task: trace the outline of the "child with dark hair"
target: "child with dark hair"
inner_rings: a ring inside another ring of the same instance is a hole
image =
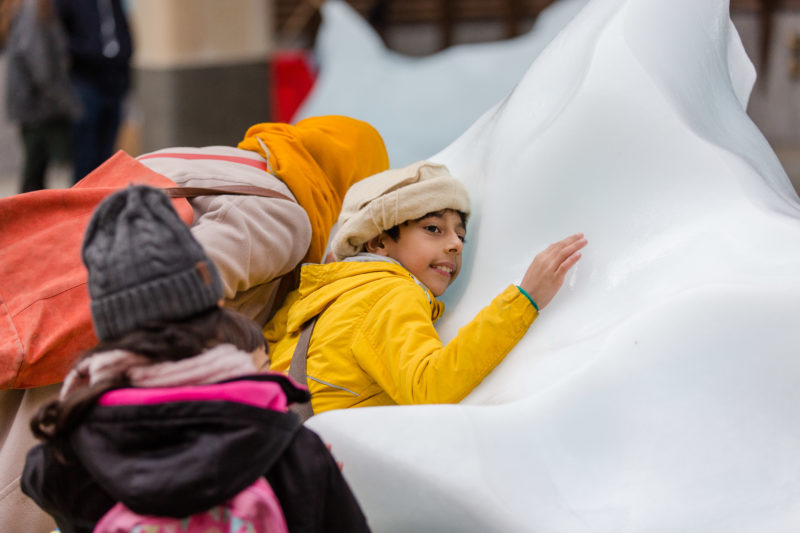
[[[287,372],[297,380],[307,379],[315,413],[341,408],[384,405],[458,402],[477,386],[521,339],[540,312],[556,294],[587,241],[580,233],[553,244],[535,257],[518,285],[511,285],[486,306],[447,345],[442,343],[433,325],[445,309],[438,299],[459,275],[470,205],[465,187],[442,165],[422,161],[401,169],[388,170],[354,184],[345,196],[337,232],[330,246],[338,262],[303,265],[299,289],[288,296],[286,302],[265,329],[274,370]]]
[[[253,355],[264,350],[264,340],[257,323],[219,306],[223,288],[216,268],[160,190],[144,186],[134,186],[108,197],[95,211],[83,242],[83,259],[88,270],[92,317],[100,343],[79,360],[65,380],[59,398],[43,407],[30,423],[35,434],[45,442],[29,451],[22,479],[22,490],[55,519],[62,533],[93,531],[99,520],[111,521],[122,509],[132,514],[185,519],[231,500],[254,484],[266,482],[281,511],[279,518],[291,532],[368,531],[366,520],[332,457],[317,435],[302,426],[296,416],[285,411],[289,403],[308,401],[308,392],[282,375],[255,372]]]

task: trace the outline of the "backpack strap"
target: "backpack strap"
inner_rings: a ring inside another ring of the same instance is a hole
[[[165,158],[192,160],[213,160],[241,164],[253,167],[263,171],[267,171],[272,175],[268,160],[258,159],[253,159],[246,157],[216,154],[200,153],[162,152],[156,152],[135,157],[139,160]],[[265,153],[270,154],[266,149]]]
[[[279,199],[289,201],[296,203],[293,199],[283,194],[273,190],[256,186],[244,185],[230,185],[232,186],[212,187],[208,188],[196,187],[174,187],[164,188],[163,191],[171,198],[191,198],[199,196],[212,195],[242,195],[264,197]]]
[[[302,329],[290,363],[289,376],[296,382],[303,385],[307,384],[307,364],[308,350],[312,333],[315,325],[320,315],[318,314],[305,323]],[[302,423],[313,415],[313,408],[310,400],[305,403],[295,403],[290,406],[289,410],[299,415]]]
[[[302,264],[298,264],[293,270],[281,276],[280,280],[274,301],[272,310],[267,314],[267,323],[272,320],[277,312],[281,307],[286,298],[289,293],[298,288]]]

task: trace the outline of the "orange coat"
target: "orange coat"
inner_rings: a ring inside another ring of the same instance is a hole
[[[338,218],[344,196],[350,186],[364,178],[388,169],[389,161],[384,143],[378,132],[366,122],[342,116],[333,115],[309,118],[299,122],[294,126],[282,123],[260,123],[249,128],[237,148],[259,152],[268,162],[268,171],[287,185],[301,206],[307,211],[312,227],[312,239],[305,261],[319,263],[322,259],[331,229]]]

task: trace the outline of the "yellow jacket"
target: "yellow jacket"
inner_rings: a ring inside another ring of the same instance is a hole
[[[537,316],[535,308],[515,286],[511,285],[482,310],[447,345],[443,345],[433,325],[445,308],[403,266],[389,262],[346,262],[303,266],[299,288],[288,296],[285,304],[264,330],[269,344],[272,370],[287,372],[300,331],[307,320],[322,312],[313,331],[308,352],[307,373],[314,413],[341,408],[384,405],[458,402],[480,383],[522,337]]]

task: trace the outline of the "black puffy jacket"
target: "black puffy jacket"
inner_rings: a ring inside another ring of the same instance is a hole
[[[224,398],[200,401],[169,401],[161,403],[122,405],[94,405],[69,438],[68,465],[58,461],[51,445],[37,445],[28,454],[23,474],[22,490],[55,519],[62,533],[90,533],[95,524],[116,501],[121,501],[137,513],[181,517],[200,512],[229,499],[262,476],[267,479],[281,504],[290,533],[369,531],[364,515],[325,445],[315,433],[301,425],[295,415]],[[290,401],[305,401],[307,394],[280,375],[269,374],[243,377],[225,384],[252,388],[253,383],[278,383]]]

